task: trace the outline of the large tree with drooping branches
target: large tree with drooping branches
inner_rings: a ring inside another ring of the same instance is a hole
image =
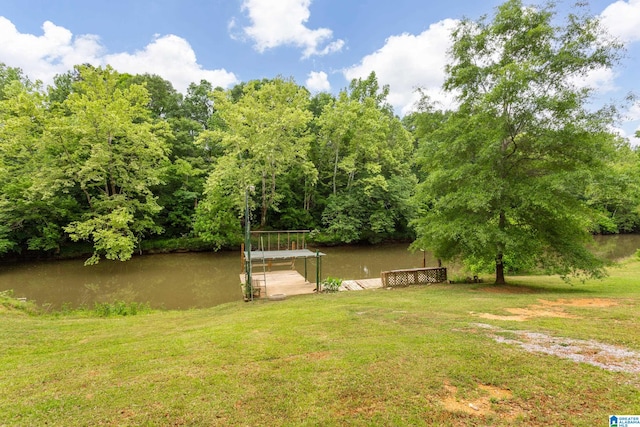
[[[460,107],[422,141],[421,160],[426,176],[418,191],[419,215],[414,223],[419,237],[413,246],[432,249],[438,257],[445,259],[462,258],[468,266],[478,270],[495,269],[496,284],[505,284],[505,269],[543,267],[549,272],[595,276],[602,274],[602,262],[585,248],[590,238],[589,230],[599,214],[584,201],[585,189],[605,166],[616,146],[609,129],[614,116],[611,108],[593,109],[589,103],[592,90],[584,82],[594,71],[611,69],[616,63],[622,48],[603,31],[597,19],[581,12],[582,8],[560,19],[553,4],[542,6],[526,6],[519,0],[510,0],[497,8],[492,20],[462,20],[454,31],[445,89],[457,97]]]

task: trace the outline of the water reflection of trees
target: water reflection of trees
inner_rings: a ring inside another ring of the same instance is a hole
[[[591,246],[591,250],[597,255],[612,261],[616,261],[634,255],[636,251],[640,248],[640,235],[608,235],[604,236],[600,235],[594,237],[595,244]]]

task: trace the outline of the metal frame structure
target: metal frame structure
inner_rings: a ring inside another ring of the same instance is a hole
[[[242,249],[243,263],[245,275],[245,299],[249,300],[253,300],[254,293],[253,272],[253,261],[261,260],[264,271],[264,267],[267,261],[291,259],[293,263],[297,259],[301,258],[304,259],[304,276],[306,282],[307,280],[307,259],[312,258],[316,258],[316,290],[320,292],[321,262],[321,257],[325,255],[317,250],[313,251],[309,250],[306,246],[306,235],[310,230],[251,231],[249,220],[245,224],[245,242]],[[254,247],[252,244],[252,235],[259,237],[259,244]],[[267,240],[266,251],[264,240],[265,236]],[[246,218],[249,214],[247,206]]]

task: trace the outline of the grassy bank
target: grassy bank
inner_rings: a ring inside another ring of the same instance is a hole
[[[640,350],[640,261],[631,261],[613,270],[608,279],[570,286],[552,277],[513,277],[511,286],[499,288],[487,284],[449,285],[304,296],[277,302],[232,303],[210,309],[144,313],[133,316],[99,317],[82,313],[60,316],[40,316],[26,313],[19,302],[0,304],[0,425],[244,425],[248,426],[299,425],[462,425],[547,426],[552,425],[607,426],[609,414],[640,414],[640,373],[632,365]],[[580,340],[589,340],[634,352],[628,357],[599,353]],[[529,341],[543,337],[552,351],[543,354]],[[583,363],[559,356],[571,349],[584,356]]]

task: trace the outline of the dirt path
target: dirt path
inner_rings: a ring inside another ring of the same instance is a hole
[[[598,342],[594,340],[582,340],[551,336],[547,334],[523,330],[509,330],[486,324],[477,323],[472,325],[479,328],[496,342],[517,345],[529,352],[544,353],[571,360],[596,366],[609,371],[633,373],[640,373],[640,353],[623,348]]]
[[[488,313],[477,313],[471,312],[471,314],[489,320],[504,320],[522,322],[539,317],[577,318],[580,317],[566,312],[564,307],[575,307],[604,308],[618,305],[618,301],[598,298],[583,298],[581,299],[561,299],[553,301],[539,299],[537,304],[531,305],[525,308],[508,308],[504,310],[512,314],[509,315],[499,315]]]

